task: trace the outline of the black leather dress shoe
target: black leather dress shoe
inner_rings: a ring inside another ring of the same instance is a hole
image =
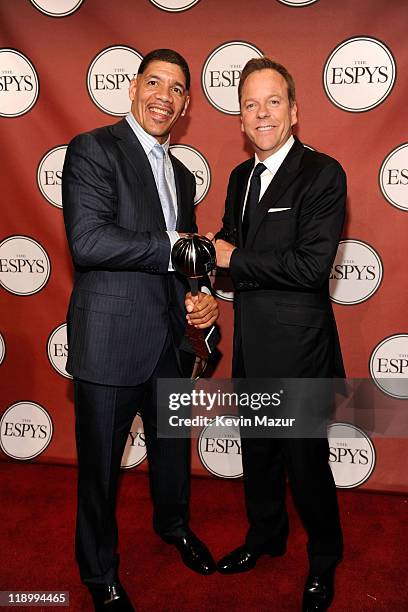
[[[334,597],[334,570],[330,570],[321,575],[315,575],[309,574],[305,584],[303,596],[302,612],[322,612],[328,610]]]
[[[131,603],[125,590],[119,582],[115,582],[111,584],[89,585],[87,586],[92,596],[96,612],[135,612],[135,609]]]
[[[244,544],[221,559],[217,564],[217,569],[220,573],[227,574],[239,573],[248,571],[254,568],[259,557],[263,554],[267,554],[273,557],[285,555],[286,547],[285,545],[267,548],[264,552],[257,553],[251,552]]]
[[[175,546],[179,552],[183,563],[192,570],[203,575],[208,575],[213,573],[216,569],[215,563],[210,552],[206,546],[193,532],[189,531],[186,535],[181,537],[171,536],[163,537],[164,541],[167,543]]]

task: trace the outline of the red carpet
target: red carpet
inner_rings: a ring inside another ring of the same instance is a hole
[[[181,564],[176,550],[161,542],[151,529],[151,513],[146,474],[135,471],[123,475],[118,512],[120,524],[121,579],[139,612],[173,611],[184,612],[219,611],[250,612],[254,611],[295,612],[300,608],[300,597],[307,568],[304,533],[289,497],[288,502],[291,525],[288,553],[279,559],[261,558],[255,570],[244,575],[203,577],[192,572]],[[0,580],[0,590],[61,590],[70,592],[70,610],[77,612],[92,610],[87,592],[80,584],[73,555],[76,473],[74,468],[45,465],[0,462],[2,503]],[[337,572],[337,596],[331,610],[335,612],[358,612],[373,611],[396,612],[408,610],[406,525],[407,521],[407,497],[342,490],[339,494],[345,539],[345,558]],[[246,526],[241,482],[196,477],[192,487],[192,527],[207,544],[217,559],[242,542]],[[27,609],[48,611],[55,608],[36,608]]]

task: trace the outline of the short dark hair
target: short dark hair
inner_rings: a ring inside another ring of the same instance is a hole
[[[285,67],[277,62],[265,56],[264,57],[250,59],[243,68],[238,87],[238,91],[239,103],[241,103],[242,88],[249,75],[254,72],[266,69],[272,69],[282,75],[287,84],[289,103],[291,107],[295,103],[296,99],[295,86],[294,79]]]
[[[191,80],[189,67],[185,59],[176,51],[169,49],[156,49],[145,55],[138,69],[138,74],[143,74],[149,64],[154,61],[162,61],[178,65],[184,74],[186,86],[186,90],[190,90],[190,84]]]

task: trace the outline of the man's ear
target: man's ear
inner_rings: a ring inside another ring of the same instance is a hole
[[[191,96],[187,95],[185,101],[183,110],[181,114],[181,116],[185,116],[187,109],[190,103],[190,97]]]
[[[129,96],[130,100],[134,100],[137,83],[137,76],[131,80],[129,87]]]
[[[243,123],[242,116],[240,118],[241,126],[240,124],[241,130],[241,132],[245,133],[245,131]]]
[[[291,126],[295,125],[297,122],[297,106],[296,102],[294,102],[290,109],[291,119]]]

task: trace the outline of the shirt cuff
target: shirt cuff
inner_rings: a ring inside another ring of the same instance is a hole
[[[172,249],[174,245],[180,238],[179,232],[171,230],[166,232],[168,235],[170,242],[170,252],[168,270],[169,272],[173,272],[175,271],[173,265],[172,266],[171,255]]]
[[[211,290],[205,285],[204,285],[200,287],[200,291],[203,293],[205,293],[209,295],[212,295]]]

